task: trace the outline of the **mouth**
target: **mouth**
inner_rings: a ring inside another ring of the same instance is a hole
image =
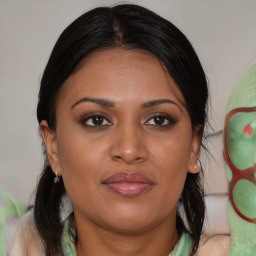
[[[138,173],[121,172],[113,175],[104,180],[102,184],[114,192],[125,197],[134,197],[139,195],[151,189],[154,185],[153,181],[151,180],[146,176],[142,174]]]

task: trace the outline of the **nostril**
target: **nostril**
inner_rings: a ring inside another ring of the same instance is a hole
[[[143,161],[144,161],[144,157],[138,156],[140,157],[135,157],[132,155],[116,155],[113,157],[114,161],[123,161],[127,163],[137,163]]]
[[[110,157],[115,161],[122,161],[128,164],[141,162],[147,159],[148,154],[145,146],[143,142],[142,144],[138,139],[134,140],[134,136],[129,135],[124,135],[123,131],[120,137],[119,136],[114,139],[112,144],[110,148],[109,149]],[[130,132],[132,131],[130,130],[128,131],[132,134],[135,134]]]
[[[114,156],[115,161],[116,160],[118,160],[122,159],[122,157],[117,155],[118,156]]]

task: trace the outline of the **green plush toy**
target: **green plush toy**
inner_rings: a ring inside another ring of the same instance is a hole
[[[229,256],[256,256],[256,63],[254,63],[247,71],[240,80],[232,94],[228,103],[226,111],[226,116],[224,132],[224,153],[226,160],[229,185],[229,190],[230,198],[228,208],[228,213],[231,231],[231,242]]]

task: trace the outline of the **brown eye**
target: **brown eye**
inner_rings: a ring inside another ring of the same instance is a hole
[[[110,123],[104,116],[100,115],[94,115],[92,116],[91,116],[87,118],[83,121],[84,125],[89,126],[96,126],[94,127],[103,126],[107,126],[111,125],[111,121]]]
[[[149,119],[146,123],[147,125],[154,126],[164,127],[175,124],[177,122],[173,117],[165,115],[157,114],[159,115],[156,115]]]
[[[161,116],[155,116],[153,119],[154,123],[157,125],[166,125],[164,124],[168,123],[168,121],[165,117]]]

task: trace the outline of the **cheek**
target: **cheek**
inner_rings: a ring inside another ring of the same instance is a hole
[[[191,143],[191,139],[190,135],[185,134],[177,132],[173,134],[167,139],[163,140],[159,143],[155,144],[155,146],[152,146],[151,157],[152,162],[156,170],[158,170],[158,182],[160,186],[159,188],[167,195],[166,200],[173,202],[178,200],[182,192],[187,174],[189,164],[190,156]]]
[[[74,193],[79,190],[79,194],[83,195],[93,188],[91,187],[96,184],[100,184],[102,167],[104,166],[104,162],[107,154],[107,150],[104,141],[99,145],[89,136],[84,135],[83,131],[78,130],[74,131],[65,129],[59,133],[58,140],[58,147],[59,161],[62,175],[67,191]]]
[[[161,170],[170,170],[172,174],[173,172],[177,173],[186,172],[188,167],[191,151],[192,133],[182,132],[182,129],[177,129],[172,133],[170,133],[170,136],[166,136],[157,143],[156,141],[152,141],[152,145],[150,146],[151,150],[151,159],[153,163],[159,166],[162,166]]]

